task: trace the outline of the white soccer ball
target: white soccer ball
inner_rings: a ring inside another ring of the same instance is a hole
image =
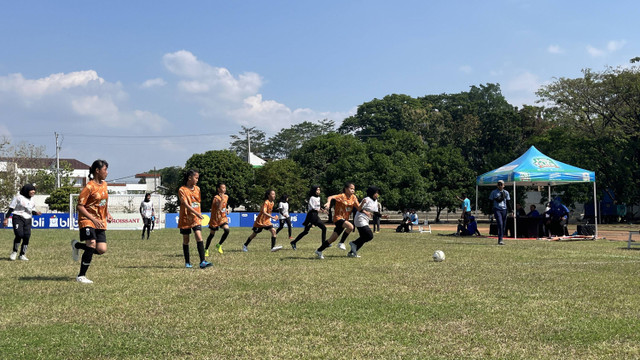
[[[433,260],[436,262],[441,262],[445,260],[445,254],[444,252],[440,250],[436,250],[433,255]]]

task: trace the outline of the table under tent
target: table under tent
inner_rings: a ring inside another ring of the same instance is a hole
[[[560,162],[549,157],[541,152],[532,145],[523,155],[513,161],[494,170],[488,172],[477,177],[476,182],[476,212],[478,208],[478,186],[495,186],[499,180],[504,181],[506,187],[512,184],[513,188],[512,194],[513,208],[516,209],[516,186],[544,186],[548,187],[549,195],[549,200],[551,197],[551,186],[588,182],[592,182],[593,186],[595,229],[595,233],[594,240],[598,235],[598,231],[596,189],[595,172],[583,169]],[[517,222],[514,221],[514,238],[517,238]]]

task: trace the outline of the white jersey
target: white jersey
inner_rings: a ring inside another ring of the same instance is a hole
[[[377,212],[379,208],[378,201],[373,199],[367,196],[361,203],[362,209],[367,211],[371,213]],[[368,226],[369,222],[369,217],[361,211],[357,211],[354,222],[354,226],[359,227]]]
[[[35,204],[34,200],[27,198],[21,194],[19,194],[14,197],[9,206],[10,208],[14,209],[12,214],[18,215],[25,219],[32,219],[32,212],[35,211]]]
[[[289,204],[286,202],[280,202],[278,205],[278,210],[280,213],[282,218],[285,219],[289,217]]]
[[[318,196],[312,196],[309,198],[308,205],[308,211],[314,210],[319,211],[321,207],[320,197]]]
[[[151,218],[153,211],[153,202],[151,201],[147,202],[143,201],[142,202],[140,206],[140,211],[141,215],[145,218]]]

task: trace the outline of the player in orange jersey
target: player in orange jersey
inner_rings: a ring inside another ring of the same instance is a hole
[[[282,246],[276,246],[276,231],[273,227],[271,220],[277,220],[277,216],[272,216],[271,214],[273,209],[275,197],[276,197],[275,191],[270,189],[265,192],[264,198],[264,202],[256,219],[253,224],[252,233],[243,245],[242,251],[248,252],[248,246],[249,244],[257,234],[264,230],[269,230],[271,233],[271,251],[274,252],[282,249]]]
[[[183,252],[185,260],[185,268],[192,268],[190,261],[189,249],[190,233],[193,231],[196,240],[200,261],[200,268],[203,269],[212,265],[210,262],[205,261],[205,252],[201,232],[201,221],[203,217],[201,214],[201,198],[200,189],[197,185],[199,178],[199,174],[196,170],[190,169],[185,174],[185,185],[180,187],[178,196],[180,203],[180,209],[178,225],[183,238]]]
[[[94,283],[86,277],[86,273],[92,261],[93,254],[102,255],[107,251],[106,235],[107,223],[113,221],[112,215],[108,212],[108,197],[107,184],[105,180],[108,174],[108,163],[104,160],[95,160],[90,168],[89,181],[80,193],[77,206],[78,216],[78,225],[80,233],[80,241],[86,241],[82,243],[77,240],[71,240],[72,253],[72,257],[76,262],[79,257],[79,249],[84,250],[81,260],[81,264],[80,271],[76,279],[79,283],[89,284]]]
[[[221,182],[217,186],[218,194],[213,199],[211,207],[211,217],[209,223],[210,234],[208,236],[205,248],[205,256],[208,256],[208,250],[216,231],[222,228],[224,233],[216,246],[217,251],[221,254],[223,254],[222,245],[229,234],[229,228],[227,215],[228,213],[227,207],[228,199],[228,195],[226,195],[226,184]]]
[[[329,239],[320,246],[315,252],[315,253],[319,259],[324,259],[322,251],[328,247],[337,239],[340,234],[344,231],[343,238],[345,239],[354,229],[354,225],[348,220],[354,208],[358,208],[360,206],[357,197],[354,195],[355,191],[355,187],[353,183],[347,182],[343,188],[343,192],[340,194],[329,196],[325,205],[326,208],[328,208],[332,200],[335,200],[335,209],[333,217],[333,221],[335,225],[334,231]],[[342,241],[340,249],[347,250],[344,246],[344,242]]]

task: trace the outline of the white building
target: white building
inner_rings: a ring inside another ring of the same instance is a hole
[[[18,158],[0,157],[0,171],[14,170],[17,174],[23,174],[44,169],[55,173],[56,169],[56,158]],[[60,167],[63,168],[63,163],[68,164],[72,170],[70,177],[72,178],[74,187],[83,187],[88,179],[90,166],[78,160],[74,159],[60,159]]]

